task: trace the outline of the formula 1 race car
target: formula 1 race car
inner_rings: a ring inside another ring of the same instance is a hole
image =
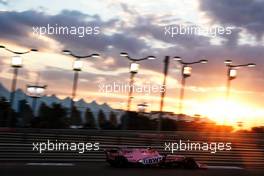
[[[120,148],[122,149],[118,149],[106,150],[106,160],[111,166],[116,167],[140,166],[147,167],[151,167],[172,168],[176,168],[197,169],[206,169],[207,167],[206,165],[202,164],[199,163],[192,158],[183,156],[181,155],[161,155],[157,150],[149,148],[145,149],[140,148],[132,149],[124,148]]]

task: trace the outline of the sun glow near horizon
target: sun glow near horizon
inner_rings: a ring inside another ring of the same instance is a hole
[[[189,110],[185,108],[185,113],[188,114],[198,114],[202,116],[207,117],[212,120],[216,122],[217,124],[228,125],[233,125],[231,126],[237,127],[238,123],[242,122],[243,126],[241,126],[241,128],[246,129],[248,129],[254,126],[259,126],[261,122],[261,118],[263,118],[264,116],[264,109],[261,108],[242,101],[232,99],[232,100],[227,101],[223,98],[217,98],[198,103],[197,103],[191,108]]]
[[[214,98],[203,100],[205,101],[199,101],[188,99],[184,100],[184,109],[183,113],[189,115],[194,116],[192,115],[198,114],[202,117],[208,118],[218,124],[223,125],[230,125],[234,127],[234,129],[250,129],[251,127],[263,125],[264,109],[263,108],[245,101],[238,99],[231,99],[227,101],[222,97],[214,97]],[[179,99],[172,97],[166,97],[164,108],[164,112],[165,111],[173,112],[177,114],[178,113],[178,107]],[[160,101],[159,97],[154,97],[155,101],[148,107],[148,111],[159,111],[159,101]],[[135,99],[132,103],[133,110],[137,110],[136,103],[142,103],[143,99],[139,101]],[[117,106],[109,102],[114,108]],[[126,98],[126,95],[123,95],[123,98]],[[124,105],[122,109],[126,107],[126,105]],[[150,99],[151,96],[147,98]],[[148,101],[146,98],[146,102]]]

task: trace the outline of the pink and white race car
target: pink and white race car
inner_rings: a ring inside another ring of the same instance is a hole
[[[189,169],[206,169],[207,167],[206,165],[202,164],[199,163],[192,158],[183,156],[181,155],[161,155],[157,150],[149,148],[145,149],[139,148],[130,149],[126,148],[120,148],[122,149],[118,149],[106,150],[106,160],[111,166],[116,167],[140,166],[158,167],[177,168],[177,167]]]

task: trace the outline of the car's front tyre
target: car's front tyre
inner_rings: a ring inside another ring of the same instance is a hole
[[[197,165],[196,161],[192,158],[186,158],[184,161],[184,165],[183,163],[184,168],[189,169],[198,169],[199,166]]]
[[[121,167],[127,167],[128,165],[128,161],[125,157],[119,156],[115,158],[114,162],[115,164],[114,163],[115,167],[123,168]]]

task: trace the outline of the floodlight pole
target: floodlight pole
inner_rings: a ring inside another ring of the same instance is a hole
[[[163,81],[163,90],[165,91],[161,91],[160,109],[159,111],[158,126],[158,131],[161,131],[162,129],[163,112],[164,101],[164,97],[166,96],[166,83],[168,71],[169,66],[169,62],[170,58],[169,56],[165,56],[164,63],[164,67],[163,76],[164,74]]]

